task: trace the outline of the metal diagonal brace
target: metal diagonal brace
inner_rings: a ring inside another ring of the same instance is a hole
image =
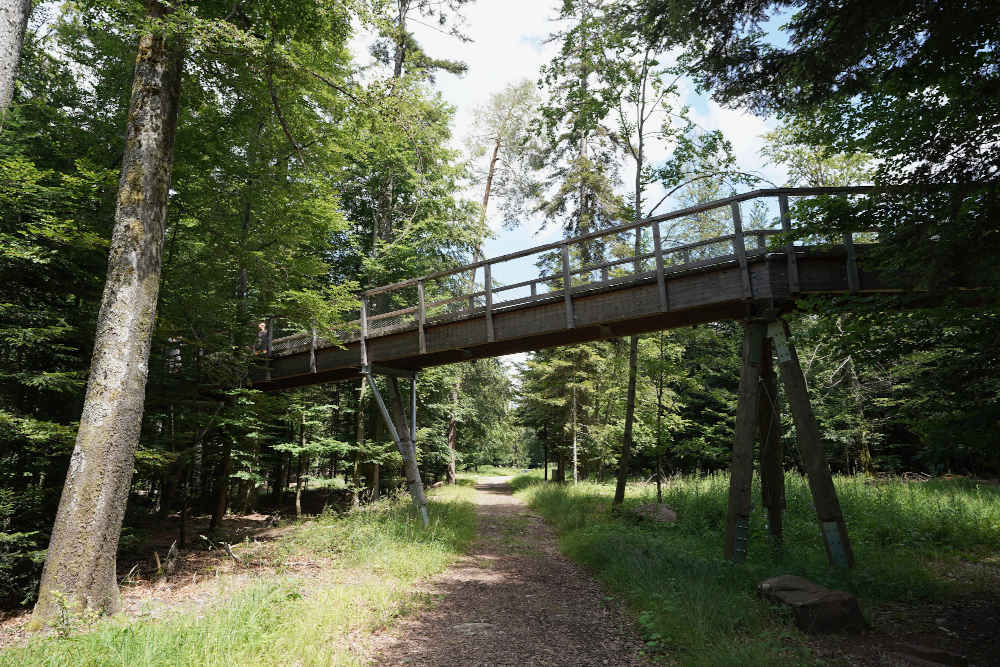
[[[411,384],[411,411],[410,428],[404,441],[377,386],[370,366],[365,365],[361,369],[362,373],[367,377],[377,404],[390,433],[404,461],[404,466],[411,497],[420,514],[425,527],[429,525],[429,519],[426,506],[426,499],[416,460],[415,442],[416,436],[416,374],[415,370],[410,376]],[[402,422],[405,429],[405,417],[400,415]],[[394,389],[398,395],[398,386],[394,384]],[[391,381],[395,384],[395,377],[391,376]]]

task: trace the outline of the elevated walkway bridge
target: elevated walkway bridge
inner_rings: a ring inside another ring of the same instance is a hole
[[[269,323],[264,363],[253,371],[253,385],[262,389],[277,389],[357,378],[365,364],[408,372],[431,366],[728,319],[745,319],[757,312],[791,310],[796,296],[856,292],[899,292],[902,288],[865,269],[863,259],[872,236],[847,234],[838,239],[810,239],[803,243],[775,246],[775,235],[791,231],[794,206],[799,199],[820,196],[855,196],[869,193],[870,187],[837,188],[785,188],[758,190],[490,259],[406,281],[367,290],[362,295],[360,317],[327,336],[310,330],[274,337],[275,323]],[[689,222],[701,229],[728,227],[726,235],[678,244]],[[503,285],[496,277],[503,274],[526,276]],[[634,254],[636,234],[639,238],[639,255]]]

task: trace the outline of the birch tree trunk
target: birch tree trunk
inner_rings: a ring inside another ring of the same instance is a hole
[[[58,591],[70,597],[74,605],[112,614],[121,608],[116,578],[116,552],[131,479],[142,416],[150,346],[155,318],[179,98],[182,52],[162,34],[146,34],[140,38],[127,124],[126,141],[111,244],[108,273],[98,320],[92,362],[80,425],[52,533],[32,625],[39,629],[57,610],[52,593]],[[151,3],[149,13],[152,18],[164,17],[168,9],[158,3]]]
[[[25,33],[31,8],[31,0],[0,0],[0,128],[2,125],[6,111],[11,102],[13,94],[15,81]]]

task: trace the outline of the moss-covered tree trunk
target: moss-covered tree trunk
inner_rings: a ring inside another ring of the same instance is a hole
[[[127,124],[126,141],[112,237],[107,278],[98,319],[92,362],[80,425],[52,533],[33,620],[38,628],[57,611],[52,593],[60,591],[76,605],[110,613],[121,609],[116,577],[116,553],[130,484],[142,417],[149,353],[159,288],[162,251],[176,127],[181,71],[181,50],[161,34],[146,34],[140,38]],[[156,2],[149,4],[151,18],[162,18],[168,10]]]
[[[14,86],[25,32],[31,8],[31,0],[4,0],[0,5],[0,127],[2,127],[4,115],[13,97]]]

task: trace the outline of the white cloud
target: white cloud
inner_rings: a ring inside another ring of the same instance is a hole
[[[772,119],[761,117],[742,110],[726,107],[709,98],[697,95],[692,91],[689,98],[692,102],[702,102],[692,108],[692,116],[696,123],[709,130],[721,130],[726,138],[732,143],[739,167],[744,170],[756,173],[778,185],[783,184],[786,178],[786,172],[783,168],[765,164],[760,152],[765,143],[763,135],[776,127],[776,122]],[[704,107],[705,111],[697,111],[698,106]]]
[[[473,40],[467,43],[445,34],[427,22],[414,20],[408,25],[424,50],[433,57],[463,61],[468,65],[468,72],[461,76],[439,72],[436,87],[447,101],[456,107],[455,136],[460,142],[471,126],[474,109],[487,101],[490,95],[503,89],[507,84],[527,78],[533,81],[538,80],[540,67],[554,55],[558,45],[544,43],[554,26],[551,20],[557,16],[561,2],[557,0],[480,0],[469,5],[463,10],[466,20],[461,30]],[[357,35],[352,41],[352,50],[360,61],[369,61],[368,47],[371,42],[371,35]]]

